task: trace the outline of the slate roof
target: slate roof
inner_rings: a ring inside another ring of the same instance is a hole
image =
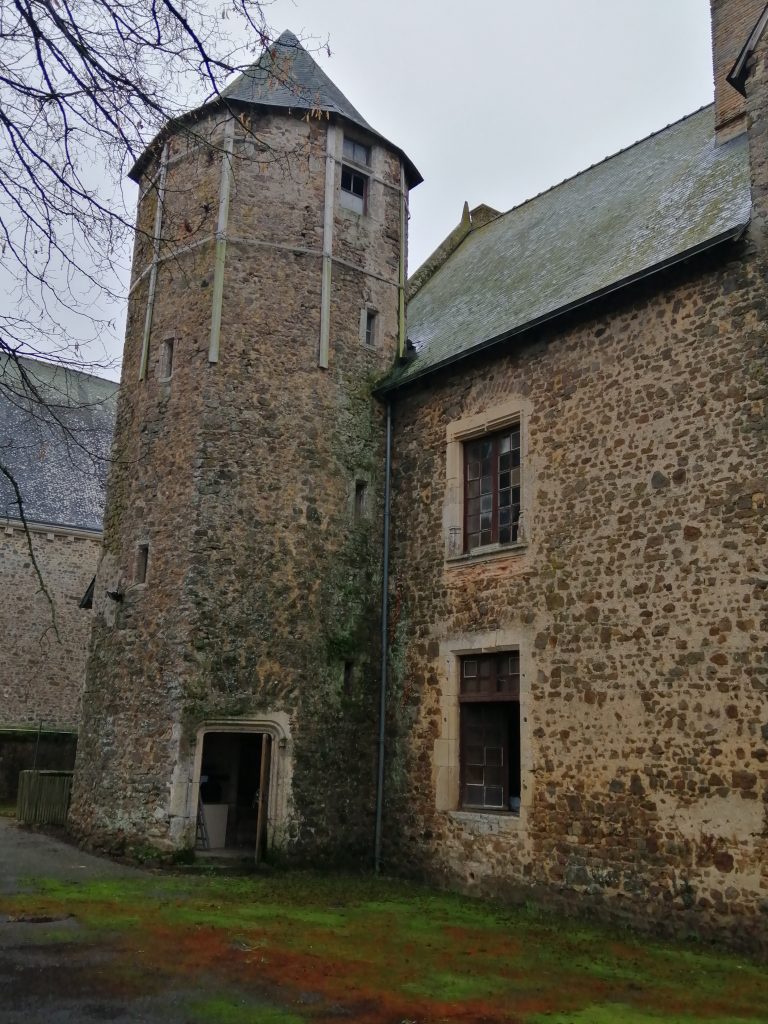
[[[302,46],[294,34],[286,29],[272,47],[264,51],[259,60],[222,91],[222,96],[253,104],[312,110],[322,110],[341,114],[367,131],[373,132],[372,128]]]
[[[403,158],[410,188],[423,180],[415,166],[405,153],[379,133],[369,124],[308,53],[294,34],[286,29],[271,47],[265,50],[256,62],[222,90],[220,97],[190,113],[190,117],[207,110],[224,100],[262,107],[272,107],[284,110],[322,111],[339,117],[379,139]],[[137,180],[149,154],[166,133],[161,133],[131,170],[130,176]]]
[[[96,531],[101,530],[108,462],[114,425],[117,383],[41,361],[20,359],[20,368],[7,356],[0,356],[0,462],[10,470],[19,486],[27,521]],[[0,518],[20,519],[20,511],[14,490],[5,476],[0,473]],[[30,386],[44,398],[44,405],[30,399]]]
[[[750,221],[751,203],[747,140],[745,134],[717,148],[714,141],[714,113],[710,105],[527,202],[470,233],[448,259],[411,299],[408,306],[408,338],[416,350],[415,357],[392,374],[380,390],[387,390],[512,336],[728,237],[735,237]]]

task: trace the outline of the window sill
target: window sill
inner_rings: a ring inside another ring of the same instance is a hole
[[[447,811],[449,818],[457,824],[472,832],[479,834],[493,834],[515,832],[521,830],[524,826],[522,814],[498,810],[465,810]]]
[[[525,540],[511,544],[499,544],[489,545],[456,555],[446,556],[445,561],[451,565],[457,565],[494,560],[503,557],[522,553],[526,551],[528,546]]]
[[[357,220],[361,220],[367,218],[367,210],[365,209],[361,211],[355,209],[350,206],[348,206],[340,199],[338,204],[338,208],[342,215],[348,215]]]

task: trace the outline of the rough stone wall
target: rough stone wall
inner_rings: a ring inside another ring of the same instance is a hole
[[[100,543],[100,537],[79,536],[54,528],[42,531],[32,527],[33,549],[55,607],[59,636],[53,629],[51,610],[33,571],[26,535],[21,527],[5,526],[0,531],[0,634],[4,639],[0,648],[0,725],[9,726],[37,725],[42,718],[47,728],[76,729],[79,718],[79,702],[85,667],[91,615],[78,607],[96,569]]]
[[[394,760],[388,785],[392,862],[494,892],[519,883],[561,892],[575,905],[605,899],[639,918],[674,919],[672,911],[691,912],[694,926],[733,927],[736,938],[764,936],[768,911],[766,649],[768,580],[766,455],[768,378],[768,304],[756,238],[620,297],[591,315],[538,335],[400,394],[395,413],[394,583],[396,616],[392,706]],[[466,649],[476,637],[493,649],[497,638],[514,637],[521,650],[523,790],[521,816],[460,813],[456,784],[451,806],[439,811],[438,777],[443,743],[452,738],[443,698],[457,665],[445,651]],[[446,487],[446,432],[450,422],[512,403],[526,411],[527,543],[502,557],[447,560],[441,519]]]
[[[195,243],[159,268],[147,381],[138,382],[150,247],[138,236],[116,436],[118,459],[108,488],[104,556],[98,578],[123,592],[123,601],[97,605],[87,689],[88,729],[81,746],[71,820],[75,831],[93,841],[112,845],[126,835],[164,849],[192,844],[190,785],[196,731],[204,722],[287,712],[291,720],[293,814],[276,827],[289,831],[294,847],[320,857],[362,857],[371,841],[384,430],[382,410],[370,395],[370,384],[390,366],[397,350],[397,279],[399,252],[399,162],[376,145],[368,217],[335,210],[333,276],[329,370],[318,368],[327,121],[251,114],[255,140],[237,126],[230,205],[219,363],[208,364],[214,244],[211,233],[217,208],[221,157],[202,148],[183,154],[183,140],[174,141],[163,227],[166,250]],[[359,338],[360,311],[367,303],[379,311],[377,346],[368,349]],[[160,341],[175,338],[172,381],[157,380]],[[148,581],[136,585],[133,563],[137,543],[150,543]],[[369,482],[366,514],[353,521],[355,479]],[[139,209],[139,228],[152,224],[155,198],[150,189]],[[344,661],[355,664],[344,688]]]
[[[710,0],[713,36],[713,64],[715,83],[715,99],[716,129],[723,139],[744,130],[745,100],[727,81],[726,77],[731,70],[765,6],[763,0]]]

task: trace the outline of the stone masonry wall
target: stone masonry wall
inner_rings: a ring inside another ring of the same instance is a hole
[[[33,549],[55,606],[59,635],[53,630],[51,610],[33,571],[26,534],[21,527],[7,526],[0,529],[0,628],[0,726],[37,726],[41,718],[46,728],[75,729],[79,720],[79,705],[87,652],[91,614],[78,606],[95,572],[101,538],[75,535],[55,528],[41,531],[32,526]]]
[[[376,145],[373,149],[374,173],[365,218],[336,207],[329,370],[318,368],[327,122],[250,112],[255,139],[237,126],[230,205],[219,362],[208,364],[214,258],[212,220],[218,207],[221,154],[173,140],[163,234],[178,256],[160,264],[147,381],[138,382],[150,247],[138,235],[116,438],[117,464],[109,481],[101,580],[122,592],[123,600],[98,605],[87,683],[88,730],[81,745],[71,820],[77,834],[104,846],[144,842],[165,850],[191,845],[194,839],[193,764],[197,731],[205,722],[287,716],[291,733],[279,769],[292,776],[292,805],[285,820],[272,822],[273,837],[313,858],[367,858],[372,832],[384,428],[382,408],[370,397],[371,384],[392,364],[397,348],[397,282],[400,222],[398,158]],[[379,310],[377,345],[367,348],[359,337],[361,307]],[[159,380],[159,344],[169,336],[175,340],[173,378]],[[135,582],[135,546],[150,544],[147,583]],[[155,197],[150,189],[139,207],[139,228],[153,221]],[[364,515],[354,517],[355,480],[369,483]]]
[[[715,96],[716,126],[723,138],[742,130],[744,126],[739,121],[745,110],[745,99],[730,86],[726,79],[764,8],[763,0],[710,0],[713,36],[713,63],[715,82]]]
[[[766,650],[768,581],[768,481],[766,463],[768,376],[768,314],[759,239],[753,238],[624,295],[586,315],[429,380],[399,395],[395,412],[394,582],[395,602],[392,763],[388,807],[391,862],[494,893],[516,885],[539,886],[583,907],[593,900],[628,910],[635,920],[669,921],[688,914],[686,927],[732,929],[737,940],[763,941],[768,911]],[[446,747],[456,738],[458,711],[446,706],[445,693],[456,692],[457,661],[450,654],[478,646],[520,647],[523,783],[521,816],[460,813],[457,781],[446,791],[438,787]],[[514,404],[524,415],[525,545],[499,557],[447,560],[442,511],[446,495],[446,430],[453,421]]]

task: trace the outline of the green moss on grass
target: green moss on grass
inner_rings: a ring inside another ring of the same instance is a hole
[[[194,1003],[189,1007],[194,1024],[247,1024],[305,1024],[305,1019],[290,1011],[276,1007],[252,1003],[243,1000],[221,997]]]
[[[527,1024],[700,1024],[706,1020],[718,1024],[765,1024],[766,1017],[709,1017],[648,1012],[635,1009],[630,1006],[618,1004],[610,1004],[592,1005],[581,1010],[562,1013],[547,1013],[527,1018]]]

